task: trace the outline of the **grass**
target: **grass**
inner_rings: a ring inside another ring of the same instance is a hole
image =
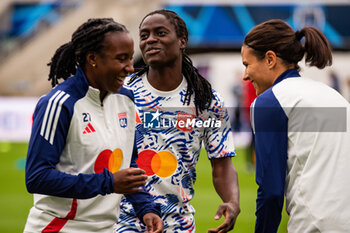
[[[27,147],[27,143],[16,143],[0,142],[0,183],[1,187],[0,196],[0,206],[2,207],[0,211],[0,232],[13,233],[23,232],[24,227],[29,210],[33,204],[32,195],[26,191],[24,180],[24,164]],[[192,202],[196,210],[196,216],[195,214],[197,232],[201,233],[205,232],[210,228],[216,228],[224,219],[214,220],[214,216],[221,201],[216,193],[212,184],[210,163],[203,150],[197,166],[197,181],[195,185],[195,196]],[[239,155],[232,160],[239,174],[240,198],[241,213],[237,219],[233,232],[239,232],[243,233],[254,232],[255,216],[255,203],[257,186],[255,183],[254,173],[246,168],[245,159],[245,150],[239,149],[235,152]],[[286,232],[286,226],[288,217],[283,210],[283,216],[278,233]]]
[[[212,183],[211,168],[210,162],[206,157],[205,151],[202,151],[197,167],[197,180],[195,186],[195,195],[192,201],[192,204],[196,210],[195,218],[196,222],[196,232],[204,233],[210,228],[215,228],[223,222],[223,217],[219,220],[213,220],[218,207],[222,202],[220,198],[216,193]],[[241,212],[238,217],[233,232],[241,232],[243,233],[254,232],[255,220],[256,196],[258,187],[255,181],[255,175],[253,170],[249,169],[246,163],[246,150],[242,148],[236,150],[237,156],[232,159],[233,163],[237,170],[238,174],[240,193],[240,204]],[[277,233],[282,233],[286,232],[288,217],[284,208],[282,215],[282,220]]]
[[[24,161],[26,154],[27,144],[23,143],[14,143],[0,142],[0,182],[1,186],[0,199],[0,206],[2,207],[0,211],[0,232],[13,233],[23,232],[24,225],[26,221],[27,215],[33,203],[32,197],[33,196],[26,191],[24,179]]]

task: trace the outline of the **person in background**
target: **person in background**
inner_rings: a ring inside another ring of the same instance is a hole
[[[340,83],[341,83],[339,78],[337,74],[334,70],[330,70],[329,72],[330,86],[341,94],[342,94],[341,88],[340,87]]]
[[[250,125],[251,125],[250,118],[250,107],[252,103],[255,99],[257,97],[253,84],[249,82],[244,82],[243,87],[243,117],[244,123],[249,126],[249,143],[246,148],[247,164],[248,171],[255,171],[255,164],[256,158],[254,148],[254,138]]]
[[[251,122],[254,133],[256,158],[256,181],[258,186],[255,233],[273,233],[277,231],[281,218],[281,214],[285,194],[287,211],[289,215],[288,228],[288,233],[335,232],[350,232],[349,220],[350,216],[350,187],[347,182],[350,172],[348,165],[350,161],[350,105],[339,93],[332,88],[322,83],[300,76],[298,62],[306,55],[305,60],[306,64],[317,67],[321,69],[332,64],[332,55],[330,46],[324,35],[317,29],[313,27],[305,27],[295,32],[285,21],[275,19],[264,22],[256,26],[246,35],[241,50],[242,62],[245,67],[244,80],[252,82],[258,96],[251,106]],[[300,41],[304,37],[304,44]]]
[[[347,99],[349,103],[350,101],[350,76],[348,76],[346,80],[346,83],[348,91],[348,98]]]
[[[208,232],[227,232],[233,228],[237,217],[240,211],[239,202],[239,193],[237,173],[230,158],[235,155],[232,134],[227,112],[218,93],[212,89],[208,81],[203,78],[192,64],[191,59],[184,53],[188,39],[188,31],[185,23],[175,12],[168,10],[156,10],[146,15],[141,22],[139,29],[140,41],[139,45],[146,67],[135,74],[130,80],[129,84],[134,93],[139,118],[139,130],[144,126],[142,137],[137,139],[137,143],[139,156],[137,162],[140,168],[145,169],[148,176],[146,190],[155,195],[155,202],[161,204],[164,232],[195,232],[194,209],[190,202],[194,194],[194,184],[196,180],[196,166],[201,150],[202,142],[205,147],[212,166],[212,174],[214,187],[224,203],[219,205],[215,219],[225,216],[225,221],[215,229],[209,229]],[[121,214],[114,231],[119,232],[144,232],[145,228],[134,212],[128,200],[122,199]],[[200,127],[203,121],[221,123],[210,127]],[[197,122],[198,124],[188,124],[188,122]]]
[[[160,207],[154,203],[151,195],[144,190],[146,177],[144,169],[136,168],[137,151],[133,139],[135,135],[135,108],[132,92],[122,86],[126,76],[134,71],[132,59],[134,51],[133,41],[125,27],[110,18],[95,18],[84,23],[73,33],[71,41],[59,47],[49,63],[50,69],[49,78],[54,88],[39,100],[33,116],[33,126],[28,149],[25,174],[26,185],[29,192],[34,194],[34,205],[30,211],[24,232],[112,232],[114,223],[118,219],[120,200],[123,193],[133,205],[137,216],[147,227],[148,232],[161,232],[163,226],[160,217]],[[58,79],[64,79],[62,83],[58,84]]]

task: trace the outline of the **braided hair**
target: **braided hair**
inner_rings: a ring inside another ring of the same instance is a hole
[[[199,112],[203,112],[204,110],[209,108],[212,101],[213,95],[211,85],[198,71],[194,66],[189,56],[183,51],[182,66],[182,73],[186,79],[188,84],[187,91],[186,90],[184,105],[187,104],[189,106],[192,94],[194,94],[194,101],[196,109],[197,116]],[[139,27],[141,26],[145,18],[151,15],[158,14],[164,15],[175,28],[176,32],[178,38],[183,38],[188,42],[188,33],[186,23],[173,11],[162,9],[151,12],[144,17],[141,22]],[[145,66],[139,71],[130,79],[129,84],[130,84],[134,81],[136,77],[140,76],[148,71],[149,67]]]
[[[128,32],[125,26],[116,22],[111,18],[92,18],[87,21],[80,26],[78,28],[72,35],[71,41],[59,47],[51,59],[50,63],[46,64],[51,67],[50,68],[49,76],[48,80],[51,81],[52,88],[59,83],[57,79],[63,79],[65,80],[76,73],[77,66],[85,67],[86,61],[86,56],[88,52],[101,52],[104,48],[104,43],[105,34],[109,32]]]

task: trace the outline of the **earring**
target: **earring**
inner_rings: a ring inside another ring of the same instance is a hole
[[[95,62],[94,64],[93,62],[92,67],[95,68],[96,66]]]

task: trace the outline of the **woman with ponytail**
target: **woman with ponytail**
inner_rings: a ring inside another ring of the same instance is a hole
[[[135,144],[135,108],[132,92],[122,86],[126,76],[133,72],[133,41],[125,27],[110,18],[88,19],[73,33],[71,41],[59,47],[49,63],[50,68],[49,79],[54,88],[39,100],[33,116],[33,124],[26,162],[26,185],[29,192],[34,194],[34,205],[30,211],[24,232],[112,232],[113,226],[119,215],[122,193],[132,203],[136,215],[147,227],[148,232],[162,232],[162,224],[159,205],[154,203],[152,197],[144,188],[146,178],[145,171],[136,167],[137,154]]]
[[[146,189],[156,197],[155,201],[161,205],[162,215],[165,232],[195,232],[194,209],[190,203],[194,193],[194,184],[196,180],[196,172],[195,168],[201,151],[201,147],[203,142],[212,166],[213,182],[215,188],[223,203],[219,206],[216,214],[212,213],[216,220],[224,216],[225,221],[215,229],[209,229],[209,232],[226,232],[232,229],[240,211],[237,173],[230,158],[235,156],[233,141],[227,112],[224,107],[222,98],[211,87],[208,81],[201,76],[198,71],[192,64],[191,59],[184,53],[188,39],[188,33],[185,22],[173,11],[165,10],[158,10],[150,13],[143,18],[139,27],[140,41],[139,45],[146,67],[134,75],[129,82],[129,86],[133,90],[139,118],[138,128],[142,131],[142,136],[137,140],[138,156],[137,165],[146,171],[148,178]],[[144,232],[145,227],[136,217],[131,205],[127,200],[123,198],[120,217],[114,232]]]
[[[289,215],[288,233],[335,232],[350,232],[349,220],[350,216],[350,187],[346,181],[350,175],[349,163],[350,159],[350,105],[338,92],[324,84],[301,76],[298,63],[305,57],[305,64],[321,69],[332,64],[332,55],[330,46],[324,35],[317,29],[313,27],[305,27],[298,31],[294,31],[288,24],[281,20],[269,20],[256,26],[246,35],[241,50],[242,62],[245,67],[244,80],[252,82],[258,96],[251,106],[251,121],[254,135],[256,158],[256,181],[258,186],[255,233],[273,233],[277,231],[281,218],[281,213],[285,195],[286,197],[286,208]]]

